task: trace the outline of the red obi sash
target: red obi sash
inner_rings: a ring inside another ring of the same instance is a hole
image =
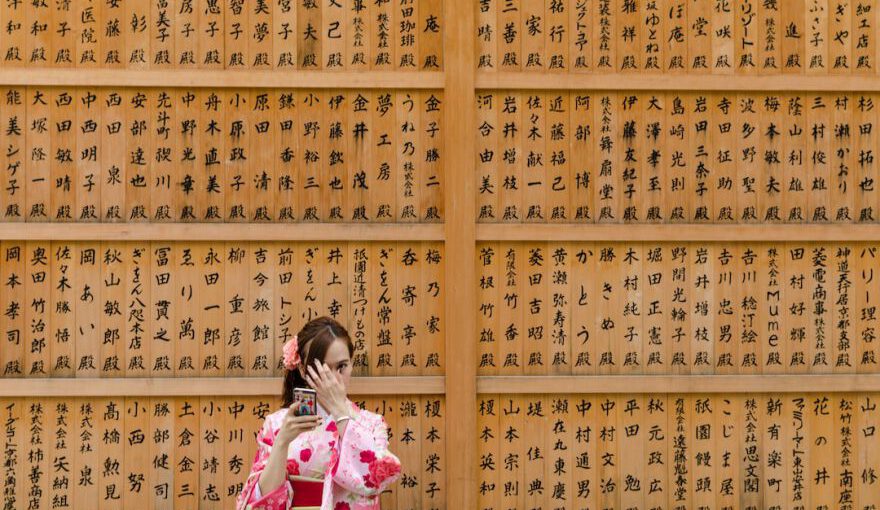
[[[293,508],[310,508],[319,509],[322,503],[323,483],[322,479],[291,475],[288,477],[291,483],[293,490]]]

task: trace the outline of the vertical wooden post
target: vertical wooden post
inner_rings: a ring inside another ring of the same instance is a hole
[[[475,332],[475,219],[474,140],[475,120],[474,103],[475,69],[474,52],[474,3],[467,0],[446,0],[444,4],[445,115],[443,126],[445,130],[445,248],[446,260],[445,283],[446,365],[445,369],[447,472],[448,508],[467,509],[476,507],[476,366],[477,354]]]

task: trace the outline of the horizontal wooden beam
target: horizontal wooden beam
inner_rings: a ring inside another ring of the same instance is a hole
[[[547,73],[525,72],[477,72],[476,89],[501,89],[524,90],[534,89],[557,90],[599,90],[704,91],[824,91],[843,92],[880,90],[880,80],[873,76],[789,75],[768,75],[764,76],[724,75],[626,74],[611,73],[605,74]]]
[[[714,224],[492,224],[482,223],[477,226],[476,237],[477,241],[722,241],[726,242],[753,241],[880,241],[880,224],[784,224],[776,225],[726,224],[722,225]]]
[[[444,241],[443,225],[438,223],[289,223],[285,224],[223,223],[0,223],[0,240],[110,240],[211,241],[235,240],[246,241],[372,241],[404,240],[415,241]],[[838,224],[828,225],[806,224],[756,225],[738,224],[704,224],[494,224],[481,223],[476,226],[476,240],[483,241],[787,241],[880,241],[880,224]]]
[[[350,240],[354,241],[387,240],[442,241],[444,237],[443,225],[438,223],[290,223],[284,224],[222,223],[0,223],[0,240],[168,240],[205,241],[214,240],[269,241]],[[828,225],[806,224],[755,225],[741,224],[709,224],[495,224],[481,223],[476,226],[476,240],[481,241],[729,241],[874,241],[880,240],[880,224],[838,224]]]
[[[612,375],[588,376],[477,376],[476,390],[481,394],[619,394],[664,393],[678,394],[693,393],[797,393],[820,392],[880,392],[880,374],[829,374],[803,375],[636,375],[626,376]],[[35,397],[164,396],[248,396],[280,394],[281,379],[274,377],[194,378],[27,378],[3,379],[0,385],[0,397]],[[414,395],[443,394],[445,390],[444,376],[414,376],[410,377],[352,377],[350,393],[354,395]]]
[[[149,396],[239,396],[280,395],[282,382],[280,377],[195,378],[35,378],[3,379],[0,383],[0,397],[33,397],[37,396],[52,397]],[[354,395],[408,395],[443,394],[445,381],[443,376],[415,376],[411,377],[352,377],[350,393]]]
[[[246,88],[314,89],[319,88],[352,89],[442,89],[444,85],[444,72],[360,71],[270,71],[242,70],[238,71],[201,69],[187,70],[79,69],[48,69],[6,68],[0,70],[0,86],[58,86],[113,87]]]
[[[798,393],[821,392],[880,392],[880,374],[824,374],[820,375],[644,375],[622,376],[607,375],[597,376],[487,376],[477,377],[477,393],[486,394],[625,394],[658,393],[683,394],[692,393]]]
[[[0,223],[0,240],[41,240],[45,241],[66,240],[114,240],[197,241],[389,241],[397,240],[414,241],[442,241],[444,237],[442,223],[363,223],[324,223],[320,224],[304,223],[271,224],[237,223],[12,223]]]

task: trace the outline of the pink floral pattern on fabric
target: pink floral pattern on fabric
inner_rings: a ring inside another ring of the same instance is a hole
[[[339,454],[334,448],[331,452],[331,457],[330,461],[331,469],[331,474],[335,476],[338,471],[339,465]]]
[[[291,495],[285,484],[283,484],[268,494],[251,503],[252,508],[264,508],[267,510],[284,510],[289,507],[289,503]]]
[[[369,464],[377,459],[374,452],[370,450],[365,450],[360,452],[360,462]]]
[[[371,486],[378,487],[382,485],[384,481],[395,476],[400,473],[400,463],[396,459],[386,456],[381,459],[377,459],[369,463],[369,471],[368,475]]]
[[[377,414],[362,410],[352,404],[352,419],[348,421],[341,438],[335,423],[331,420],[327,426],[302,435],[292,442],[287,452],[287,470],[289,475],[321,477],[325,479],[321,510],[379,510],[379,493],[388,488],[400,475],[400,463],[396,456],[388,450],[388,430],[383,418]],[[257,434],[257,450],[251,471],[236,502],[236,510],[243,510],[249,505],[254,509],[288,510],[292,504],[294,496],[291,483],[287,480],[268,494],[261,494],[258,485],[260,475],[265,468],[287,409],[282,409],[266,417],[263,427]]]
[[[346,490],[377,500],[380,493],[385,490],[400,477],[400,463],[398,458],[388,450],[388,427],[381,415],[370,413],[361,413],[358,419],[352,420],[346,429],[339,446],[340,454],[338,475],[333,478]]]

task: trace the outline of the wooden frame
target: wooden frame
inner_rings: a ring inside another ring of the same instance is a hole
[[[840,392],[880,392],[880,374],[829,374],[825,375],[697,375],[683,376],[669,375],[599,376],[477,376],[475,390],[477,394],[557,394],[572,393],[594,394],[769,393]],[[225,377],[221,378],[80,378],[76,379],[58,378],[28,379],[6,379],[0,390],[0,397],[81,397],[116,396],[139,397],[174,396],[255,396],[270,395],[277,392],[278,379],[273,377]],[[390,376],[386,377],[352,377],[351,394],[356,395],[441,395],[446,393],[447,381],[444,376],[415,376],[407,377]]]
[[[121,241],[125,240],[252,241],[339,241],[350,240],[354,241],[381,240],[443,241],[443,227],[439,224],[316,224],[305,223],[279,224],[275,223],[238,225],[230,223],[140,223],[107,223],[103,224],[91,223],[68,224],[54,223],[30,223],[24,228],[22,224],[0,223],[0,240],[92,240]]]
[[[691,75],[658,74],[653,75],[636,73],[622,75],[614,73],[602,74],[552,74],[525,72],[498,72],[494,73],[478,73],[476,79],[476,89],[545,90],[573,90],[586,89],[609,90],[659,90],[752,91],[875,91],[880,89],[877,79],[871,76],[769,75],[765,76]]]
[[[445,164],[446,182],[451,184],[444,194],[445,200],[446,293],[445,309],[446,315],[446,446],[455,450],[447,450],[447,467],[448,507],[464,509],[477,507],[476,388],[477,349],[473,337],[476,332],[474,277],[476,195],[473,176],[476,117],[474,110],[475,85],[474,4],[466,0],[448,0],[443,3],[445,20],[455,19],[456,23],[447,23],[444,33],[444,52],[446,63],[446,96],[445,126],[456,126],[445,138],[447,159]]]
[[[425,72],[421,73],[390,71],[369,71],[365,72],[351,71],[332,72],[310,71],[245,71],[199,70],[184,71],[95,69],[85,72],[79,69],[2,69],[0,73],[0,85],[13,86],[79,86],[102,87],[106,86],[171,87],[250,88],[281,88],[390,89],[443,89],[445,77],[443,72]]]
[[[838,374],[834,375],[700,375],[680,376],[673,375],[603,376],[533,376],[529,377],[507,376],[492,376],[478,377],[477,390],[479,394],[554,394],[573,393],[596,394],[640,394],[725,393],[792,393],[815,392],[880,392],[880,375],[870,374]]]
[[[771,375],[477,376],[475,254],[478,241],[762,241],[880,241],[880,224],[786,224],[771,225],[657,224],[476,224],[475,156],[475,93],[479,90],[499,90],[722,91],[880,91],[880,81],[868,75],[777,75],[573,74],[510,72],[476,73],[475,4],[464,0],[444,1],[443,53],[444,72],[369,71],[236,71],[208,69],[179,70],[83,69],[0,69],[0,84],[8,86],[160,87],[337,89],[444,90],[444,224],[311,223],[283,224],[149,223],[0,223],[0,240],[47,241],[178,241],[443,241],[445,253],[445,376],[355,377],[352,383],[352,394],[385,396],[438,395],[445,396],[445,471],[448,508],[477,508],[477,398],[484,394],[550,395],[576,392],[591,395],[718,393],[880,392],[880,374]],[[186,396],[257,396],[277,393],[278,378],[187,378],[82,378],[6,379],[0,387],[1,397]]]
[[[798,241],[867,241],[880,240],[880,225],[870,224],[825,225],[819,224],[761,225],[736,224],[726,225],[720,229],[718,225],[700,224],[598,224],[578,225],[556,224],[479,224],[476,230],[476,240],[481,241],[527,241],[531,240],[554,241],[718,241],[733,239],[747,241],[751,240]]]
[[[33,397],[37,396],[52,397],[133,396],[252,396],[273,395],[279,393],[279,379],[275,377],[234,377],[214,378],[197,377],[193,378],[84,378],[6,379],[0,390],[0,397]],[[418,377],[353,377],[351,393],[355,395],[431,395],[442,394],[444,390],[444,378],[440,376]]]

